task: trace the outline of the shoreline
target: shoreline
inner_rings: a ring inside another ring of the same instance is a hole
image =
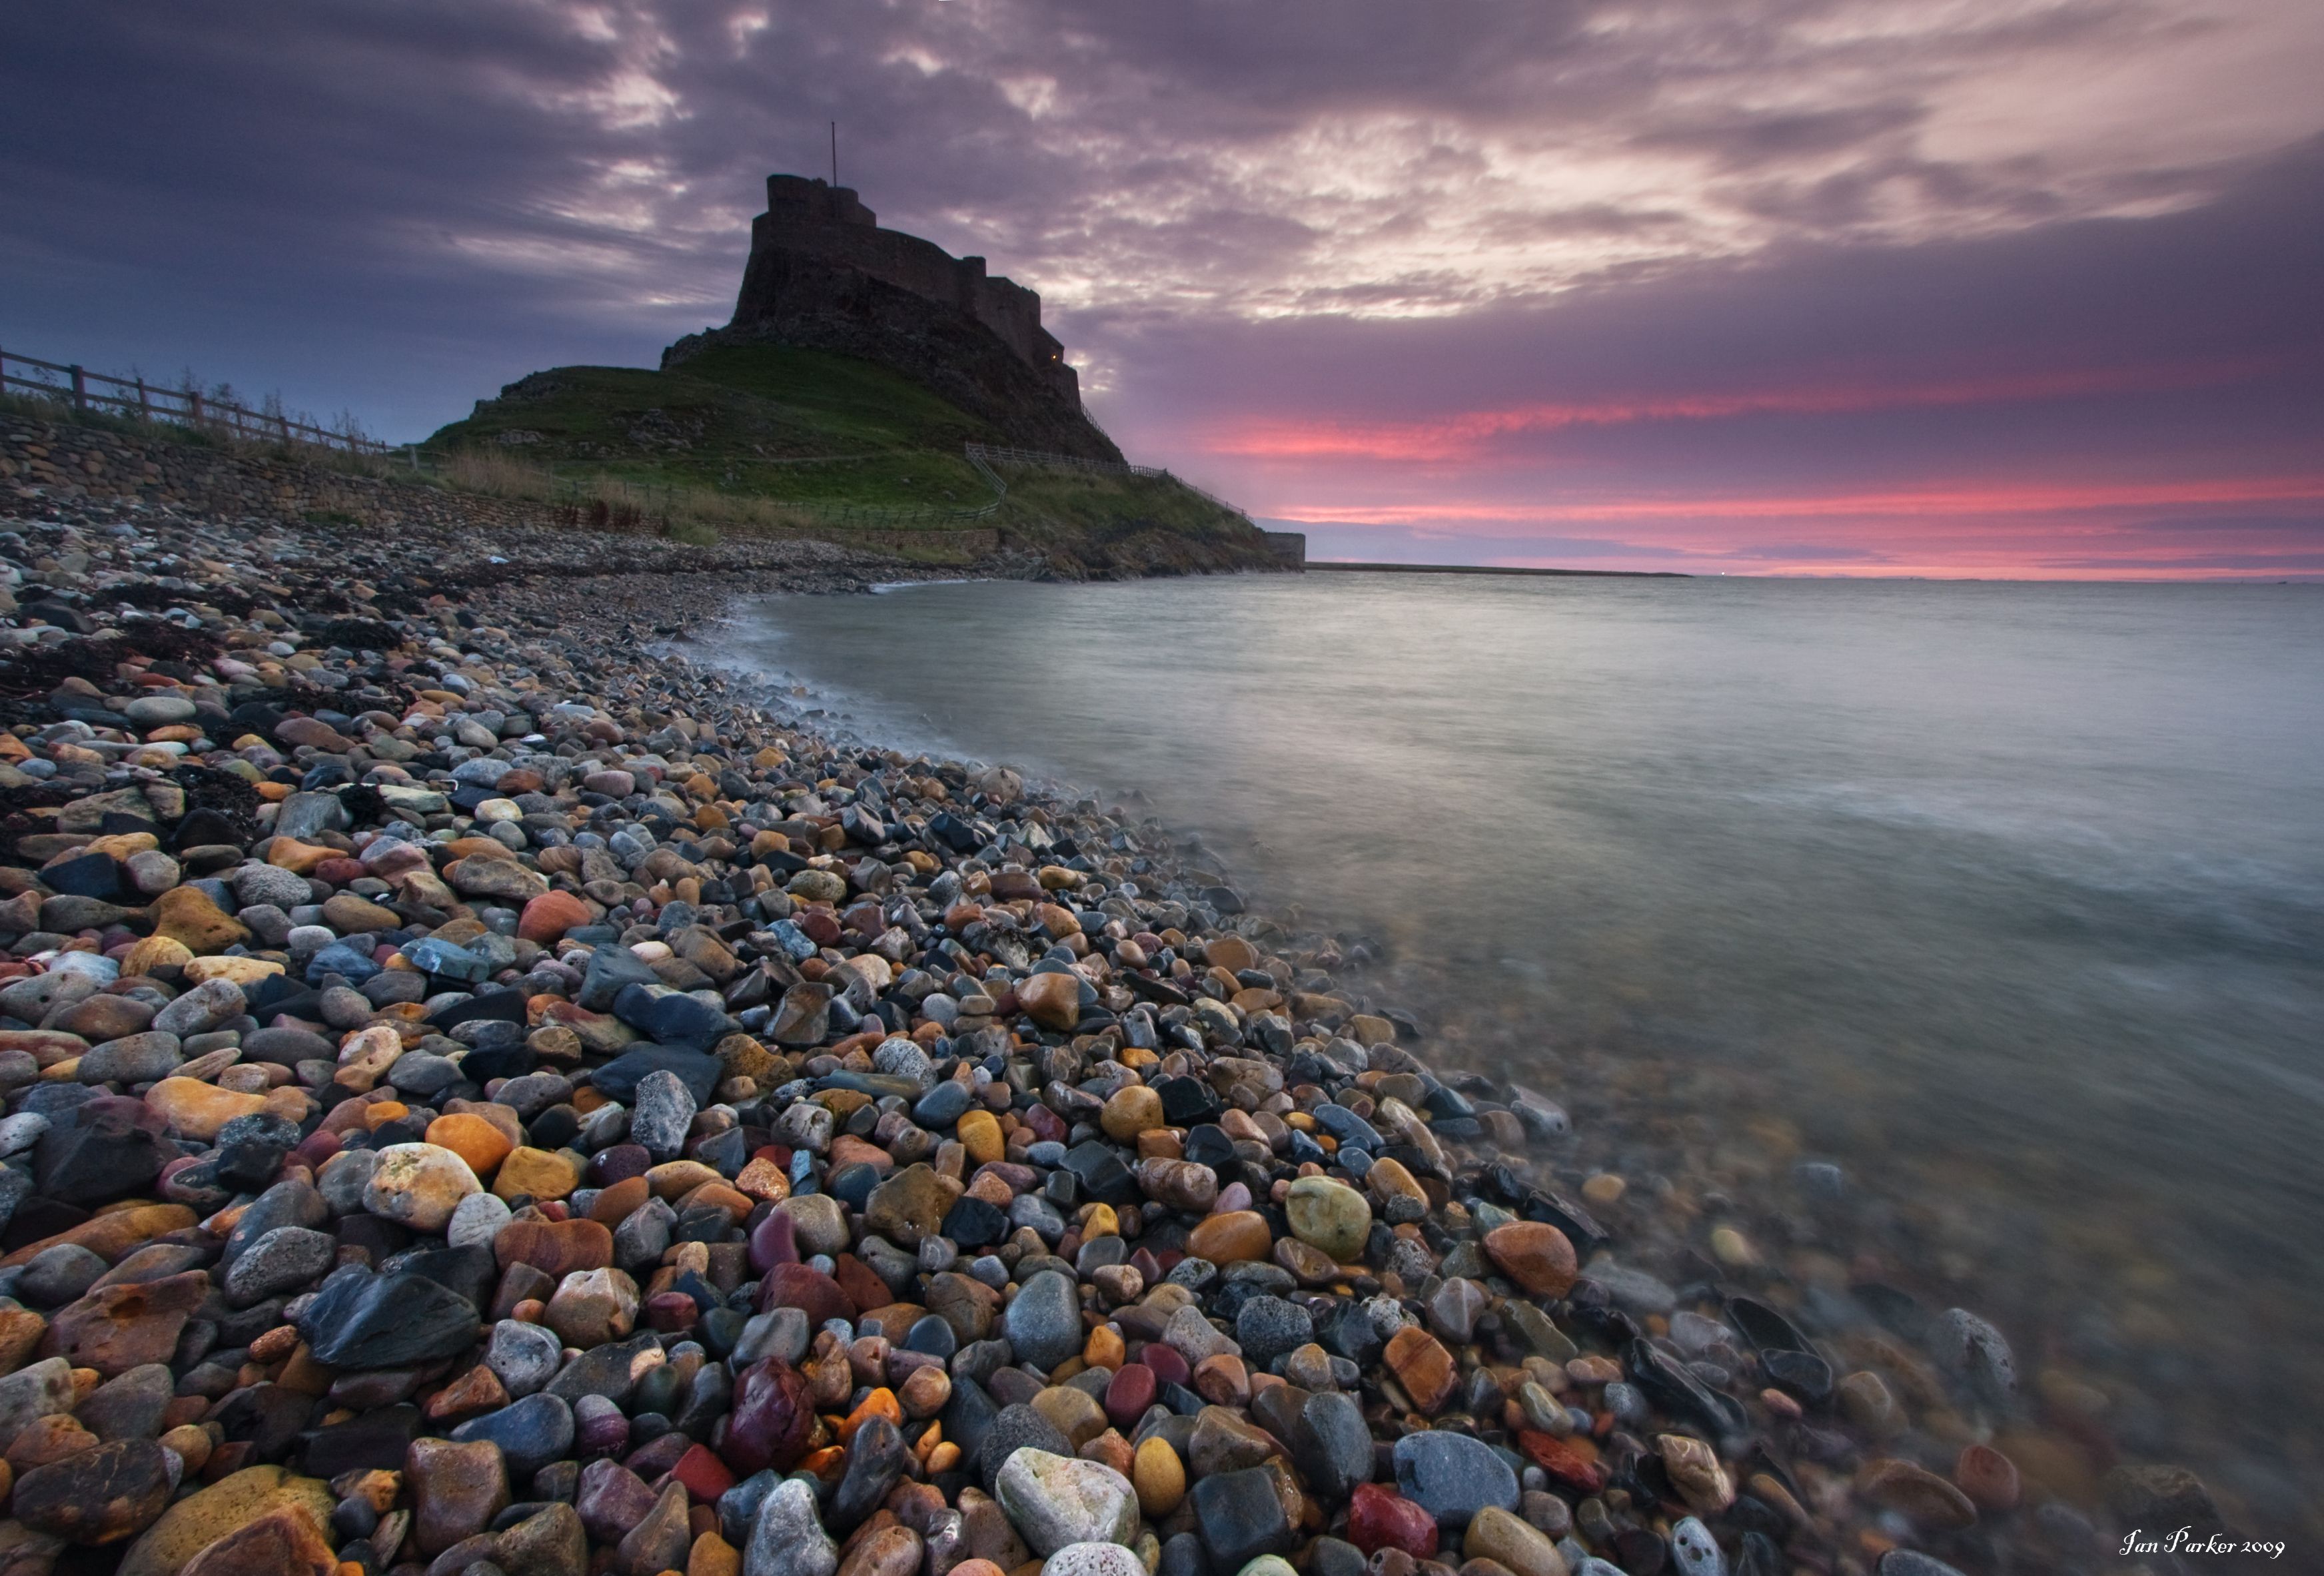
[[[1004,769],[908,760],[772,716],[750,687],[652,643],[766,590],[847,590],[898,582],[894,562],[788,542],[713,552],[641,539],[498,531],[500,551],[451,566],[449,534],[180,521],[157,512],[62,502],[87,521],[8,557],[35,569],[12,589],[20,626],[42,605],[101,626],[124,588],[171,553],[197,583],[126,597],[151,619],[81,674],[52,653],[8,716],[6,912],[26,922],[4,968],[0,1069],[19,1424],[86,1411],[136,1425],[85,1447],[60,1423],[13,1479],[15,1544],[52,1564],[67,1542],[168,1545],[203,1571],[269,1568],[257,1536],[368,1571],[628,1570],[693,1576],[1469,1576],[1665,1569],[1878,1571],[2003,1569],[2104,1545],[2063,1501],[2022,1510],[2018,1468],[1971,1436],[2019,1408],[2007,1341],[1972,1314],[1951,1310],[1920,1355],[1836,1366],[1840,1349],[1748,1294],[1720,1297],[1717,1262],[1689,1296],[1647,1312],[1583,1264],[1610,1201],[1578,1198],[1551,1174],[1568,1122],[1552,1098],[1472,1074],[1430,1072],[1417,1026],[1372,1000],[1327,938],[1286,933],[1188,868],[1167,834],[1050,796]],[[2209,1509],[2200,1483],[2147,1468],[2109,1484],[2130,1511]],[[272,1481],[256,1518],[226,1525],[224,1489],[280,1463],[312,1488]],[[592,574],[590,548],[644,562]],[[134,1312],[105,1277],[152,1287]]]

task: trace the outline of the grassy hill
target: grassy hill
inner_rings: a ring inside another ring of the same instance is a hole
[[[964,456],[964,445],[1003,441],[989,426],[903,377],[871,363],[821,352],[772,346],[715,347],[669,371],[586,366],[556,368],[524,378],[432,436],[424,447],[457,483],[540,497],[573,493],[632,500],[679,530],[780,530],[876,542],[932,562],[967,562],[1000,546],[1039,552],[1067,578],[1272,566],[1260,536],[1245,517],[1168,478],[1005,466],[1006,497]]]

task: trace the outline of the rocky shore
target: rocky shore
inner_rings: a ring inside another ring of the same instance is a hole
[[[1162,828],[987,770],[835,742],[734,679],[656,653],[659,641],[745,590],[862,588],[897,567],[807,543],[703,551],[555,531],[297,528],[25,492],[0,524],[0,1575],[466,1576],[1633,1576],[2081,1570],[2104,1548],[2084,1510],[2029,1488],[1991,1431],[2016,1403],[2015,1361],[2001,1332],[1964,1309],[1924,1313],[1915,1346],[1821,1340],[1817,1308],[1730,1229],[1708,1233],[1693,1279],[1674,1286],[1605,1267],[1624,1214],[1620,1178],[1570,1176],[1558,1092],[1430,1066],[1426,1039],[1328,935],[1289,933],[1180,861]],[[2217,1525],[2202,1485],[2174,1469],[2122,1469],[2107,1484],[2118,1516]]]

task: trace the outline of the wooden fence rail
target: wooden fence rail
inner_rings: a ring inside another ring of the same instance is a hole
[[[352,432],[342,432],[292,419],[281,411],[266,411],[209,397],[195,387],[173,388],[138,378],[123,378],[90,371],[77,364],[58,364],[0,350],[0,392],[15,391],[65,402],[80,411],[108,411],[143,421],[164,422],[247,441],[309,446],[368,456],[386,455],[396,447]]]

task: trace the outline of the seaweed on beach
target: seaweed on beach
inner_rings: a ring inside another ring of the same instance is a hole
[[[225,651],[225,642],[215,634],[158,619],[139,621],[118,635],[71,638],[58,642],[19,648],[0,664],[0,697],[24,699],[48,696],[68,679],[78,677],[104,690],[116,686],[118,667],[133,657],[191,664],[208,663]]]

